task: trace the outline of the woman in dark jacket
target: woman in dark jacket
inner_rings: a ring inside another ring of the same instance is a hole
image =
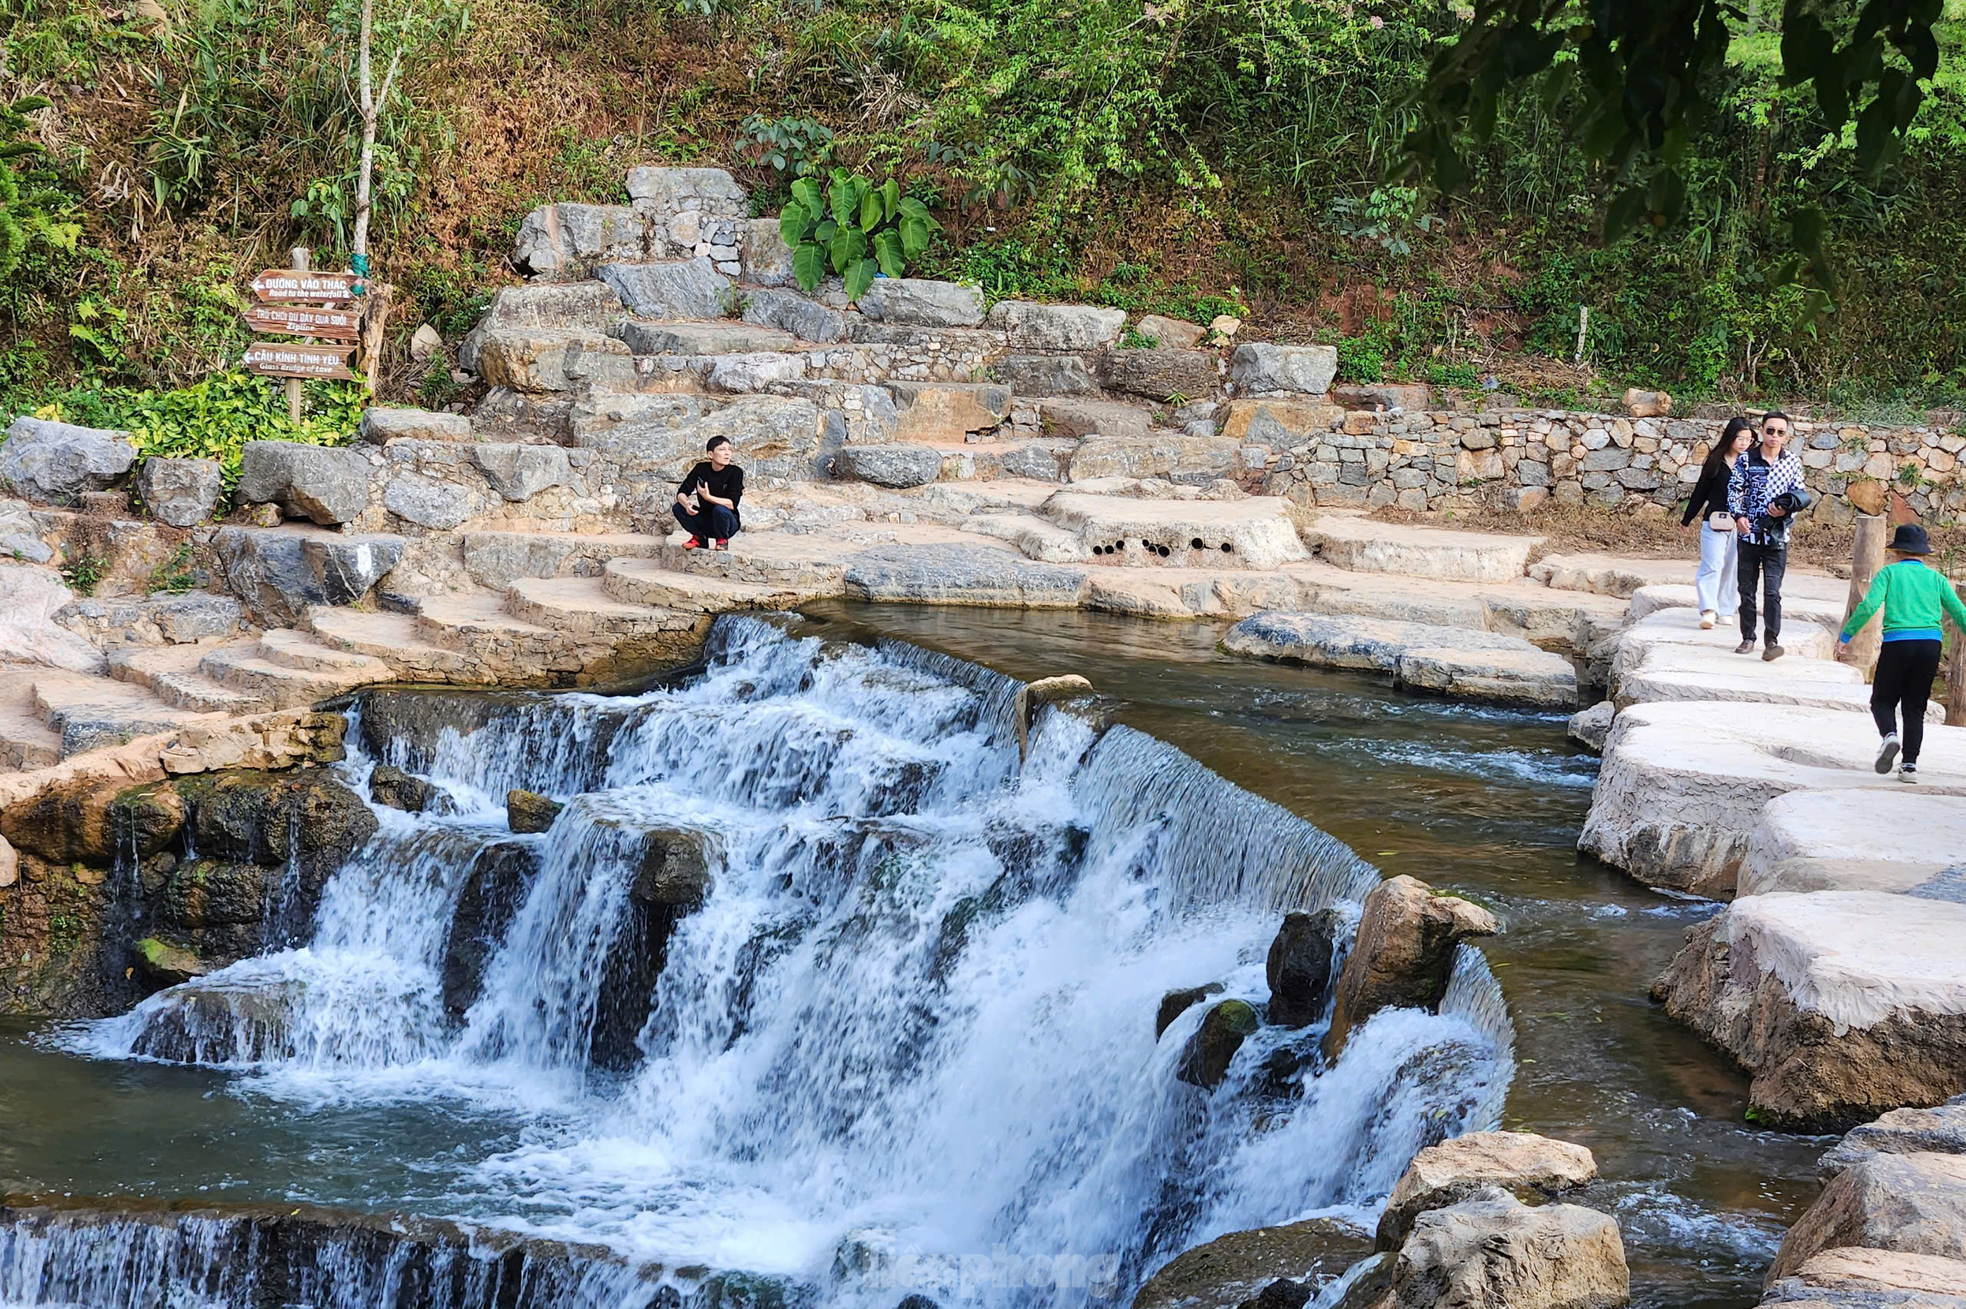
[[[1712,629],[1720,618],[1732,618],[1738,609],[1736,526],[1728,508],[1727,489],[1733,465],[1754,443],[1753,423],[1743,416],[1731,419],[1705,460],[1682,519],[1682,530],[1688,530],[1698,520],[1702,555],[1695,581],[1701,628]]]

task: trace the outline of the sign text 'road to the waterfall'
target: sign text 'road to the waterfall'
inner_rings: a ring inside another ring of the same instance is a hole
[[[296,302],[334,304],[354,304],[358,299],[355,288],[360,279],[352,272],[316,272],[291,269],[269,269],[260,273],[251,284],[257,298],[267,302]]]

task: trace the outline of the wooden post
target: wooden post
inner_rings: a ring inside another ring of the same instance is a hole
[[[1955,630],[1954,647],[1947,678],[1946,725],[1966,726],[1966,633]]]
[[[371,281],[366,295],[367,307],[363,323],[361,340],[363,352],[362,362],[367,390],[373,396],[376,389],[387,318],[391,308],[392,286]]]
[[[1579,304],[1579,319],[1574,364],[1581,369],[1585,355],[1587,338],[1589,311],[1587,305]]]
[[[1846,623],[1862,601],[1883,561],[1886,538],[1887,519],[1881,515],[1860,514],[1856,517],[1851,580],[1845,610]],[[1875,665],[1880,651],[1882,613],[1874,615],[1861,631],[1854,634],[1847,648],[1837,656],[1840,661],[1864,670],[1867,676]]]
[[[298,427],[302,417],[302,379],[289,377],[284,383],[290,421]],[[311,270],[311,251],[305,247],[296,247],[291,250],[291,268],[297,272],[306,272]]]

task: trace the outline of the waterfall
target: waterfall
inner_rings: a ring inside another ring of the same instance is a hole
[[[1377,874],[1344,845],[1146,735],[1044,707],[1019,762],[1012,679],[899,642],[829,643],[772,619],[725,617],[715,625],[701,673],[634,698],[371,693],[362,701],[348,777],[387,762],[425,775],[449,797],[438,813],[379,812],[382,830],[331,879],[306,942],[171,989],[64,1039],[99,1058],[163,1058],[235,1068],[253,1094],[317,1101],[436,1100],[513,1117],[514,1133],[480,1158],[441,1161],[444,1199],[424,1212],[664,1265],[682,1294],[707,1296],[695,1272],[730,1269],[831,1307],[888,1309],[909,1292],[1074,1307],[1124,1295],[1170,1255],[1221,1232],[1324,1212],[1367,1220],[1416,1149],[1449,1134],[1496,1125],[1512,1067],[1509,1021],[1479,952],[1464,948],[1441,1013],[1387,1011],[1355,1032],[1333,1068],[1316,1053],[1324,1027],[1259,1030],[1212,1093],[1173,1075],[1208,1005],[1191,1007],[1156,1041],[1153,1016],[1165,991],[1213,983],[1262,1010],[1265,956],[1282,909],[1356,906]],[[566,801],[549,833],[515,839],[504,827],[503,793],[520,785]],[[163,1240],[187,1260],[190,1226]],[[510,911],[485,912],[491,880]]]

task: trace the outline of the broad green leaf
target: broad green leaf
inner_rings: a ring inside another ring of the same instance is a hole
[[[891,177],[880,189],[883,207],[883,216],[891,221],[897,214],[900,198],[899,183]]]
[[[800,244],[793,253],[793,272],[802,289],[810,294],[826,276],[826,255],[819,245],[810,242]]]
[[[897,227],[905,257],[912,259],[920,255],[927,247],[930,235],[926,224],[921,218],[905,216],[900,219]]]
[[[794,200],[805,210],[809,217],[816,217],[823,213],[824,207],[818,182],[810,177],[804,177],[793,182],[789,188]]]
[[[840,226],[845,227],[852,223],[857,214],[858,205],[856,192],[851,179],[841,179],[835,181],[829,189],[830,210],[833,218]]]
[[[880,192],[868,188],[861,197],[858,216],[860,229],[870,232],[879,225],[883,217]]]
[[[913,197],[901,197],[898,201],[898,209],[901,214],[910,218],[925,220],[930,220],[930,216],[925,204]]]
[[[833,271],[844,275],[850,264],[863,258],[867,252],[866,234],[856,227],[841,227],[830,242],[829,249]]]
[[[892,228],[877,233],[873,240],[874,256],[882,272],[893,278],[899,278],[904,274],[906,260],[901,238]]]
[[[878,270],[875,260],[864,258],[853,261],[844,272],[847,296],[850,302],[858,300],[870,287]]]
[[[823,218],[815,227],[812,234],[813,239],[823,245],[829,243],[841,226],[830,218]]]
[[[781,238],[787,246],[796,246],[804,234],[806,228],[810,222],[810,216],[807,210],[795,200],[787,204],[780,214],[780,232]]]

